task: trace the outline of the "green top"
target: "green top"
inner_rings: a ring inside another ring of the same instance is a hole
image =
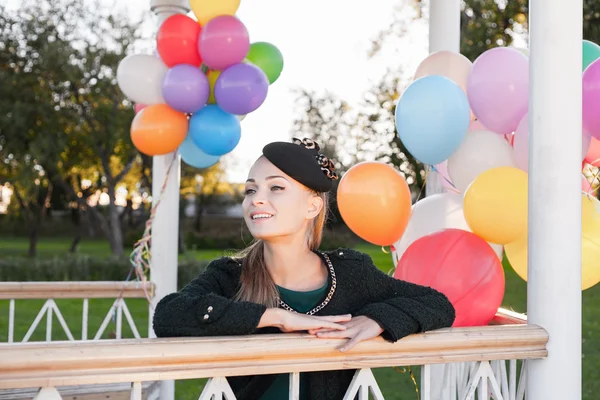
[[[279,286],[277,286],[282,302],[283,301],[295,310],[302,313],[308,312],[320,303],[324,298],[328,288],[329,282],[329,278],[324,286],[315,290],[304,292],[293,291]],[[278,374],[276,379],[263,395],[260,398],[260,400],[274,400],[287,399],[289,395],[289,374]],[[300,400],[308,399],[308,393],[306,385],[306,379],[303,379],[301,372],[300,383]]]

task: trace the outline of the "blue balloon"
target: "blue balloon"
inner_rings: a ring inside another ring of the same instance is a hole
[[[236,116],[224,111],[217,105],[208,105],[194,113],[190,119],[188,134],[198,148],[208,155],[217,156],[222,156],[232,151],[238,145],[241,135],[241,126]]]
[[[215,164],[219,161],[220,157],[206,154],[199,148],[196,145],[193,141],[190,135],[188,134],[185,139],[183,143],[179,146],[179,154],[181,155],[182,161],[191,166],[197,168],[202,169],[210,167]]]
[[[459,147],[464,139],[470,125],[470,106],[466,95],[459,85],[448,78],[442,76],[430,75],[416,80],[405,90],[398,102],[395,112],[396,128],[400,139],[409,152],[418,160],[423,163],[433,165],[447,160]]]

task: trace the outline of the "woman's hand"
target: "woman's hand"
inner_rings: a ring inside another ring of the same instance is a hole
[[[351,320],[351,315],[327,316],[311,316],[304,314],[296,313],[276,308],[269,308],[263,315],[259,323],[258,328],[269,326],[277,327],[283,332],[289,333],[290,332],[318,330],[333,332],[345,330],[346,326],[340,324]]]
[[[340,348],[340,351],[344,352],[349,350],[361,341],[370,339],[379,336],[384,330],[377,322],[365,316],[358,316],[351,319],[350,321],[341,323],[348,329],[341,331],[337,331],[325,329],[312,329],[308,332],[320,338],[349,338],[350,340]]]

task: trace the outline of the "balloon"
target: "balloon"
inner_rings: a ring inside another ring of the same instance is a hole
[[[582,175],[582,192],[587,193],[591,191],[592,189],[592,185],[588,178]]]
[[[466,138],[458,149],[448,160],[448,172],[452,182],[459,191],[464,193],[471,182],[482,173],[490,169],[503,166],[516,167],[513,157],[513,150],[510,145],[503,136],[494,133],[486,130],[468,132]]]
[[[200,69],[191,65],[182,64],[175,66],[169,70],[165,76],[163,83],[163,96],[167,104],[177,111],[188,113],[193,113],[201,109],[208,101],[210,90],[208,79]]]
[[[528,144],[528,138],[529,134],[528,125],[528,114],[527,112],[520,122],[514,135],[514,155],[516,166],[526,172],[528,172],[528,157],[529,153]],[[582,160],[584,159],[590,146],[591,137],[583,132],[582,134]]]
[[[586,290],[600,282],[600,265],[597,260],[600,259],[600,243],[597,238],[600,238],[600,204],[597,199],[583,194],[582,200],[582,290]],[[520,239],[505,246],[506,256],[511,266],[521,278],[527,281],[528,271],[528,251],[527,247],[528,243],[528,235],[524,234]],[[566,263],[565,268],[570,267]]]
[[[504,134],[513,132],[528,109],[529,63],[528,58],[518,51],[512,48],[494,48],[484,52],[474,61],[467,85],[467,93],[471,108],[478,119],[490,130],[497,133]]]
[[[247,60],[261,69],[267,76],[270,84],[274,83],[281,74],[284,64],[282,55],[278,48],[272,44],[267,42],[256,42],[251,44],[249,52],[246,57]]]
[[[215,70],[223,70],[228,67],[243,61],[249,51],[250,45],[248,31],[242,22],[234,16],[226,15],[221,15],[212,19],[205,25],[200,34],[198,45],[200,54],[205,65],[209,68]]]
[[[514,139],[515,135],[514,133],[510,133],[505,135],[504,136],[506,140],[510,145],[512,148],[514,145]]]
[[[395,278],[417,284],[431,287],[446,295],[455,308],[456,317],[452,327],[477,326],[487,325],[494,317],[503,299],[505,287],[504,273],[500,260],[492,248],[482,239],[470,232],[456,229],[448,229],[422,237],[411,244],[398,263],[394,274]]]
[[[585,161],[589,164],[593,166],[599,167],[600,165],[600,141],[594,138],[591,138],[589,148],[586,154]]]
[[[157,33],[157,50],[164,63],[170,68],[179,64],[187,64],[199,67],[202,62],[198,49],[198,40],[201,30],[201,26],[191,18],[183,14],[176,14],[167,18],[160,27]]]
[[[416,80],[409,85],[400,98],[396,107],[395,114],[396,127],[399,138],[413,156],[423,163],[434,165],[446,160],[461,144],[467,132],[470,122],[470,110],[466,95],[458,85],[446,77],[431,75]]]
[[[583,81],[582,85],[583,97],[583,129],[592,136],[600,140],[600,112],[597,111],[600,110],[600,85],[597,83],[600,82],[600,59],[591,63],[586,69],[583,74]]]
[[[120,88],[126,97],[134,102],[150,105],[153,104],[164,104],[165,102],[162,96],[162,84],[164,76],[168,69],[160,58],[150,55],[137,54],[125,57],[119,64],[117,70],[117,82]]]
[[[147,107],[148,106],[143,104],[137,103],[136,103],[134,107],[135,111],[136,114],[140,112],[143,109]]]
[[[215,84],[215,97],[218,105],[225,111],[229,113],[238,115],[247,114],[255,110],[260,107],[266,98],[268,91],[269,83],[267,77],[261,69],[253,65],[241,63],[232,66],[223,71],[218,78]]]
[[[179,148],[179,153],[182,157],[182,161],[191,166],[196,168],[201,169],[207,168],[212,166],[219,162],[220,158],[219,156],[215,156],[209,155],[205,153],[200,149],[196,145],[190,135],[188,134],[183,142]]]
[[[240,4],[240,0],[190,0],[189,3],[191,9],[195,15],[199,23],[204,26],[211,20],[216,17],[222,15],[226,15],[233,16],[236,12]]]
[[[222,156],[232,151],[237,145],[241,137],[241,129],[239,121],[235,116],[224,111],[216,105],[208,105],[191,116],[190,123],[189,134],[198,148],[208,155],[217,156]]]
[[[424,198],[413,205],[411,216],[406,229],[401,239],[394,244],[396,259],[400,258],[411,244],[424,236],[450,228],[465,230],[470,231],[465,219],[463,211],[463,199],[462,195],[455,193],[439,193]],[[503,250],[502,245],[490,244],[500,260],[501,259]]]
[[[361,162],[350,168],[344,175],[339,184],[337,194],[337,201],[341,216],[349,228],[357,235],[367,241],[380,246],[388,246],[397,241],[402,235],[408,223],[411,207],[411,195],[409,187],[402,175],[389,165],[378,162]]]
[[[516,240],[526,232],[527,226],[528,194],[528,175],[518,168],[504,166],[490,169],[482,173],[473,181],[464,194],[464,210],[465,218],[471,230],[486,241],[498,244],[506,244]]]
[[[152,156],[159,155],[163,155],[175,151],[185,139],[188,128],[188,121],[185,114],[176,111],[165,104],[149,105],[139,112],[134,118],[131,125],[131,138],[134,145],[141,153]]]
[[[420,63],[415,73],[414,80],[426,76],[435,75],[444,76],[450,79],[456,83],[466,92],[467,81],[472,65],[471,61],[462,54],[444,50],[432,53]]]
[[[482,130],[489,130],[478,120],[472,120],[469,126],[468,132]]]
[[[214,70],[210,70],[209,72],[208,70],[207,77],[209,82],[210,88],[210,95],[208,100],[208,104],[216,104],[216,100],[214,96],[214,88],[217,80],[220,75],[221,71]]]
[[[443,188],[448,190],[455,191],[457,190],[454,186],[449,176],[447,168],[447,161],[443,161],[443,162],[435,165],[434,167],[439,176],[442,183]]]
[[[592,63],[600,57],[600,46],[597,44],[588,40],[583,40],[583,47],[582,52],[583,50],[582,56],[583,54],[582,71],[583,71]]]
[[[529,58],[530,54],[530,52],[528,48],[526,48],[514,47],[514,49],[518,51],[525,56]]]

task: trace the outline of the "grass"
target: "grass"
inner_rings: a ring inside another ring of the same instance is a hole
[[[583,292],[583,400],[592,400],[600,389],[600,301],[600,285]],[[408,373],[402,373],[391,368],[379,368],[374,370],[375,375],[387,400],[413,400],[417,398],[414,386]],[[523,313],[526,309],[526,283],[522,280],[505,263],[506,288],[503,306]],[[15,340],[21,341],[44,301],[16,301],[16,313]],[[57,300],[56,302],[75,338],[81,338],[82,300]],[[89,304],[89,328],[88,337],[93,336],[102,322],[112,303],[110,299],[92,299]],[[144,300],[130,299],[126,301],[142,337],[146,336],[148,327],[147,306]],[[176,382],[176,399],[181,400],[197,399],[206,380],[183,380]],[[52,257],[66,253],[69,241],[58,239],[44,239],[39,242],[40,257]],[[387,272],[393,267],[391,257],[375,246],[365,245],[356,246],[358,250],[368,253],[379,268]],[[23,255],[27,249],[27,241],[23,239],[12,239],[0,238],[0,255]],[[107,244],[102,242],[81,242],[80,252],[98,256],[110,254]],[[8,301],[0,301],[0,342],[7,342],[8,322]],[[220,250],[189,252],[181,257],[187,258],[212,259],[222,254]],[[54,318],[52,340],[65,340],[66,336]],[[45,318],[31,339],[32,341],[45,340]],[[111,321],[103,337],[108,338],[112,337],[115,327],[115,322]],[[123,322],[123,337],[133,337],[124,317]],[[419,382],[419,366],[412,368]]]

